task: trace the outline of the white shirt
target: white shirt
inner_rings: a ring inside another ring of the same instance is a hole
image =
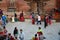
[[[14,17],[12,17],[12,22],[15,22]]]
[[[38,21],[41,21],[41,16],[38,16]]]
[[[22,33],[24,32],[20,33],[19,38],[23,38],[24,40],[24,33]]]

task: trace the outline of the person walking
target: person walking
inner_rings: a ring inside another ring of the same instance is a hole
[[[39,18],[37,20],[37,24],[40,23],[41,25],[41,16],[39,14],[37,18]]]
[[[15,33],[13,33],[15,38],[19,37],[18,36],[18,31],[17,27],[15,27],[14,32]]]
[[[44,27],[45,29],[48,25],[48,24],[46,20],[46,15],[44,18]]]
[[[2,18],[2,26],[4,27],[6,24],[6,17],[3,13]]]
[[[24,40],[24,34],[22,29],[20,29],[19,39],[22,40]]]
[[[35,24],[35,16],[33,11],[31,15],[32,17],[32,24]]]

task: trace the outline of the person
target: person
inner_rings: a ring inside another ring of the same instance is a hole
[[[37,34],[40,36],[41,33],[43,33],[41,29],[41,27],[39,27],[38,30]]]
[[[53,16],[49,15],[49,25],[53,24],[52,23],[52,20],[51,22],[52,17]]]
[[[24,34],[22,29],[20,29],[20,33],[19,38],[20,40],[24,40]]]
[[[47,27],[49,23],[49,16],[50,15],[46,14],[46,17]]]
[[[15,27],[14,32],[15,33],[13,33],[15,38],[19,37],[18,36],[18,31],[17,27]]]
[[[14,37],[10,34],[12,33],[8,33],[8,36],[7,40],[14,40]]]
[[[19,20],[23,22],[24,21],[23,10],[21,14],[20,12],[20,16]]]
[[[16,12],[14,15],[15,19],[14,19],[16,23],[18,21]]]
[[[38,17],[37,24],[40,23],[41,25],[41,16],[39,14],[38,16],[37,19]]]
[[[14,17],[17,17],[17,15],[18,14],[14,13]]]
[[[32,24],[35,24],[35,16],[33,11],[31,15],[32,17]]]
[[[34,40],[38,40],[37,34],[35,34],[35,36]]]
[[[42,32],[43,33],[41,29],[41,27],[39,27],[38,30],[37,35],[38,33],[38,39],[40,40],[40,36]]]
[[[32,18],[35,18],[34,12],[32,12],[31,16],[32,14]]]
[[[44,18],[44,27],[45,29],[48,25],[46,19],[46,15]]]
[[[38,32],[42,32],[42,31],[41,27],[38,27]]]
[[[6,27],[3,27],[4,33],[4,35],[7,35],[7,31]]]
[[[40,32],[40,40],[44,40],[46,38],[44,37],[42,32]]]
[[[6,24],[6,17],[3,13],[2,18],[2,26],[4,27]]]
[[[15,17],[13,15],[12,18],[12,22],[15,22],[15,19],[14,21]]]
[[[32,18],[32,24],[35,24],[35,18]]]

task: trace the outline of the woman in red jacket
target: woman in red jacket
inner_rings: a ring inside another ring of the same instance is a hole
[[[35,18],[32,18],[32,24],[35,24]]]
[[[23,10],[21,14],[20,12],[20,16],[19,20],[23,22],[24,21]]]

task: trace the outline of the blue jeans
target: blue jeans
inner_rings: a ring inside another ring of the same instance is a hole
[[[39,22],[41,25],[41,21],[37,21],[37,25]]]

